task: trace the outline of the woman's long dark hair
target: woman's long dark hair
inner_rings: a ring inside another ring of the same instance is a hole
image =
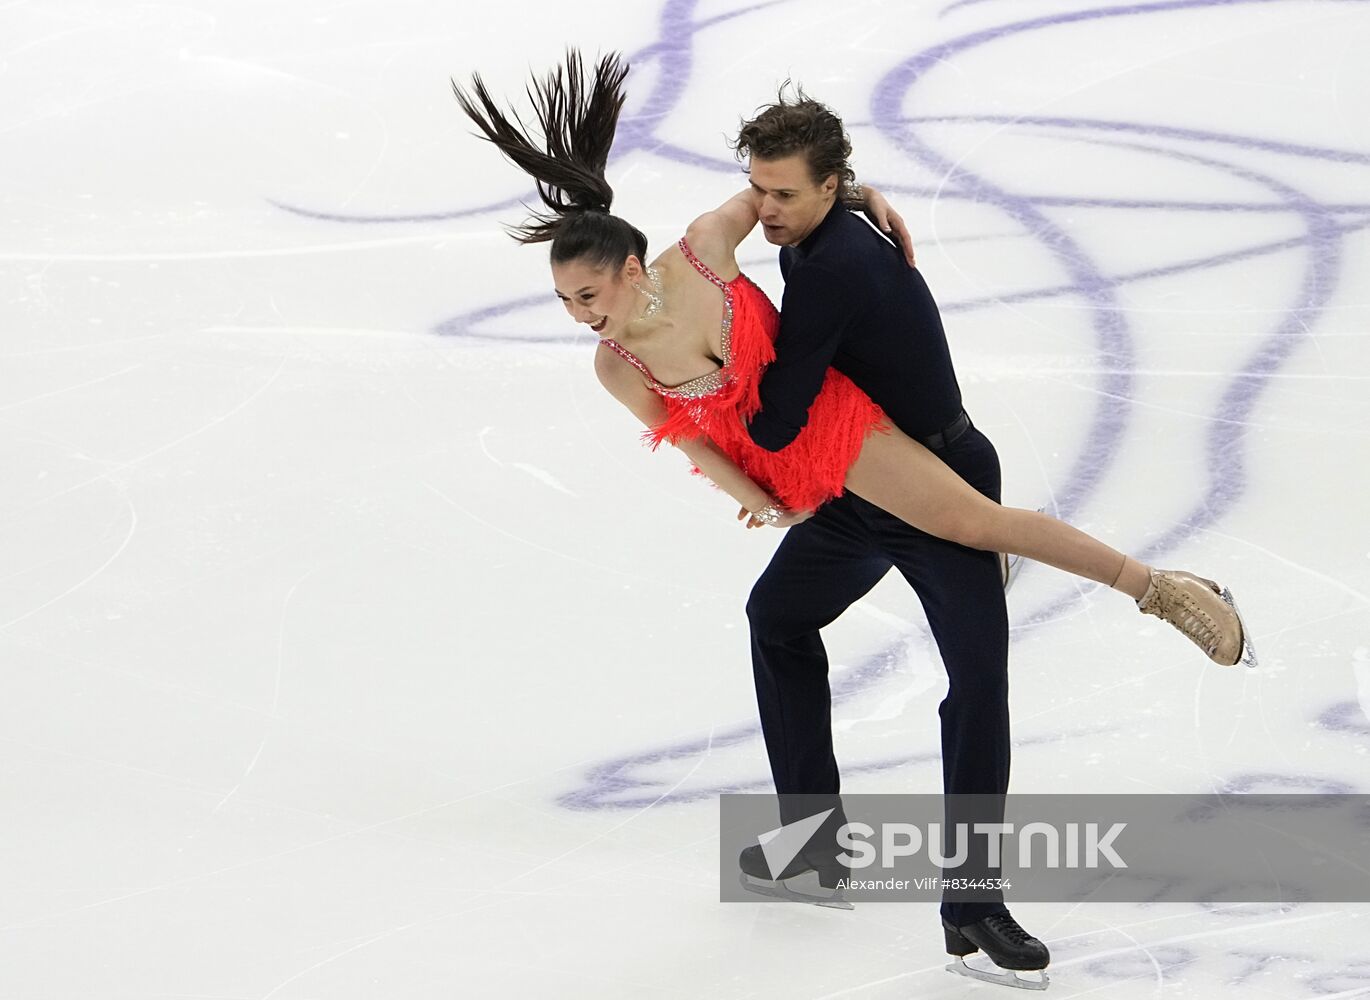
[[[516,111],[502,112],[477,73],[472,76],[471,97],[453,80],[453,92],[464,111],[504,155],[536,180],[538,194],[550,213],[534,213],[531,219],[511,229],[511,235],[522,244],[552,241],[551,257],[553,264],[583,258],[596,267],[619,267],[630,253],[645,261],[647,242],[643,233],[609,212],[614,192],[603,175],[625,97],[622,86],[629,68],[615,52],[601,58],[588,81],[579,51],[569,48],[564,66],[554,68],[542,82],[534,79],[527,88],[544,141],[536,143]]]

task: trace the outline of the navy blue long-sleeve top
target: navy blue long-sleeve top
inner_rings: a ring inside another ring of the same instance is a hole
[[[878,404],[901,430],[917,439],[936,433],[955,419],[962,409],[961,396],[937,306],[920,274],[906,262],[900,250],[865,222],[837,204],[798,246],[781,248],[780,265],[785,282],[775,360],[765,371],[760,387],[761,409],[748,424],[751,437],[762,448],[777,452],[793,441],[807,422],[809,408],[819,392],[829,365],[846,374]]]

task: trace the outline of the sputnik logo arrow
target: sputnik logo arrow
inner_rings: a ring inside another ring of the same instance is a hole
[[[773,879],[778,879],[780,875],[800,852],[814,834],[835,809],[829,809],[824,812],[807,817],[801,820],[761,834],[757,837]]]

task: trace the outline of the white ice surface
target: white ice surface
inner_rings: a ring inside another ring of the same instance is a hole
[[[1370,6],[1360,0],[1086,5],[1080,0],[727,4],[711,0],[499,4],[7,1],[0,11],[0,998],[428,999],[460,997],[743,998],[964,996],[993,989],[948,976],[934,903],[830,909],[717,902],[716,791],[767,786],[755,723],[743,602],[780,535],[740,529],[729,500],[686,476],[681,458],[640,449],[633,421],[593,379],[594,342],[555,303],[542,249],[519,249],[500,232],[531,191],[460,119],[447,82],[477,69],[509,95],[569,43],[630,54],[631,134],[609,166],[622,211],[662,246],[742,184],[724,136],[789,74],[849,119],[860,176],[886,188],[917,232],[920,265],[942,304],[969,411],[1000,448],[1009,503],[1057,510],[1119,547],[1230,582],[1261,645],[1259,670],[1220,670],[1118,596],[1029,565],[1011,597],[1015,791],[1204,792],[1230,786],[1370,792],[1370,350],[1370,117]],[[1370,991],[1369,908],[1037,904],[1014,910],[1054,950],[1052,997],[1352,996]],[[836,681],[865,665],[877,676],[836,706],[838,747],[851,791],[938,790],[937,706],[946,682],[915,599],[896,577],[827,630]],[[757,237],[744,251],[748,272],[776,295],[775,252]]]

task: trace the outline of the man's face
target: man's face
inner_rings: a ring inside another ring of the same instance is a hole
[[[755,206],[767,240],[772,244],[793,246],[805,239],[822,220],[835,201],[838,179],[835,173],[818,184],[813,181],[806,158],[801,152],[784,158],[773,159],[749,158],[750,183]]]

